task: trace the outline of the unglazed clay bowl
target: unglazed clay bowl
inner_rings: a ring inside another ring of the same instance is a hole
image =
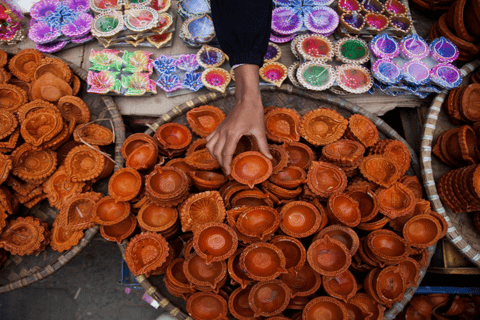
[[[281,213],[282,221],[280,225],[281,228],[284,233],[295,238],[302,238],[310,236],[318,230],[322,221],[321,215],[315,206],[307,202],[301,201],[294,201],[285,205],[282,209]]]
[[[271,182],[281,187],[289,189],[293,189],[301,185],[306,183],[306,179],[307,175],[306,173],[302,168],[294,166],[288,166],[276,174],[272,174],[269,179]]]
[[[96,203],[95,210],[95,219],[96,223],[103,225],[113,225],[118,223],[125,219],[130,213],[130,203],[126,202],[116,202],[114,198],[110,197],[105,197]]]
[[[225,115],[222,110],[216,107],[208,105],[198,107],[187,112],[187,120],[193,132],[197,134],[202,137],[206,137],[215,130],[216,127],[222,122],[225,117]]]
[[[243,251],[240,257],[240,266],[247,276],[256,281],[266,281],[276,279],[280,274],[288,272],[285,268],[286,261],[283,253],[279,248],[272,244],[266,243],[257,243],[249,246]]]
[[[300,135],[298,130],[300,122],[300,117],[298,113],[293,109],[281,108],[276,108],[265,115],[265,125],[267,137],[271,140],[276,142],[293,141],[299,141]]]
[[[280,216],[276,209],[266,206],[256,206],[245,210],[237,217],[236,224],[238,231],[247,236],[252,237],[256,237],[263,241],[265,237],[269,236],[274,233],[277,229],[280,223]]]
[[[346,302],[355,295],[358,289],[356,280],[354,276],[351,272],[347,270],[347,271],[334,277],[323,277],[323,282],[324,290],[331,296]]]
[[[155,134],[157,140],[163,148],[168,149],[184,149],[191,143],[192,137],[190,130],[186,127],[180,124],[174,123],[166,123],[158,128]]]
[[[223,223],[212,222],[205,224],[194,232],[193,244],[196,252],[201,258],[205,259],[207,264],[213,262],[226,260],[235,253],[238,243],[237,237],[234,230],[225,224]]]
[[[284,143],[284,146],[286,150],[292,165],[299,167],[305,170],[308,170],[312,162],[316,159],[315,155],[310,147],[302,143],[289,141]]]
[[[348,248],[340,241],[332,239],[327,234],[324,238],[314,241],[307,251],[307,259],[310,265],[314,270],[322,275],[329,276],[335,276],[342,273],[348,269],[351,263],[351,254]]]
[[[124,168],[116,171],[109,181],[109,194],[118,201],[127,201],[131,200],[137,196],[142,186],[142,179],[139,173],[135,170],[131,168]]]
[[[283,253],[285,257],[286,261],[286,269],[294,273],[304,265],[306,260],[306,251],[304,246],[299,240],[292,237],[287,236],[277,235],[272,238],[270,242],[279,248]]]
[[[117,241],[115,242],[120,243],[125,239],[131,235],[134,231],[137,225],[137,220],[133,214],[130,214],[127,218],[120,222],[116,224],[108,226],[101,226],[100,231],[102,236],[106,239],[110,241]]]
[[[261,316],[268,317],[279,313],[286,309],[291,297],[291,290],[285,283],[279,280],[273,280],[267,281],[260,282],[253,286],[249,296],[249,303],[253,311],[255,316]]]
[[[331,297],[323,296],[324,297],[319,297],[312,300],[306,305],[303,311],[303,315],[302,319],[307,320],[327,319],[338,320],[343,320],[347,319],[347,311],[344,305],[339,301]]]
[[[273,167],[271,161],[259,152],[253,151],[245,152],[235,157],[232,162],[231,166],[232,170],[231,173],[233,178],[237,181],[241,183],[246,184],[251,188],[256,184],[260,183],[266,180],[271,175]]]
[[[229,318],[227,317],[228,309],[227,303],[221,295],[209,292],[197,292],[188,298],[187,303],[187,310],[190,315],[195,319],[200,319],[204,320],[211,319],[225,320]]]
[[[323,229],[315,236],[314,241],[323,238],[326,234],[332,239],[338,240],[342,242],[350,251],[352,256],[356,253],[359,247],[359,238],[356,232],[352,229],[348,227],[340,225],[332,225]]]
[[[167,230],[173,226],[178,220],[178,213],[177,209],[169,207],[159,207],[152,203],[148,203],[141,207],[137,215],[137,219],[139,224],[143,229],[154,232],[161,232]]]
[[[322,281],[320,275],[307,265],[302,266],[304,267],[297,268],[295,273],[290,273],[282,275],[281,278],[290,288],[292,292],[292,298],[299,296],[309,296],[313,294],[320,288]]]

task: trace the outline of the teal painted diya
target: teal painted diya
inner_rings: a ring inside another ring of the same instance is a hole
[[[335,71],[332,66],[319,62],[313,61],[309,61],[301,65],[297,71],[297,78],[300,83],[306,88],[311,90],[320,91],[326,90],[332,86],[335,80]]]

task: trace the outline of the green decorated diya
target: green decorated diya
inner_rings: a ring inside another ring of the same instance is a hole
[[[300,83],[306,88],[311,90],[320,91],[326,90],[332,86],[335,80],[335,71],[333,67],[329,65],[319,62],[314,61],[311,61],[301,64],[297,71],[297,78]]]
[[[337,42],[335,48],[335,54],[338,60],[344,63],[352,64],[363,64],[370,60],[370,54],[367,43],[361,39],[355,38],[343,38]]]

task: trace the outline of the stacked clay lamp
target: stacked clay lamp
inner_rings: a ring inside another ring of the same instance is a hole
[[[95,182],[112,174],[114,164],[101,149],[113,142],[113,134],[110,129],[90,122],[90,109],[81,98],[74,96],[80,91],[80,80],[64,62],[58,59],[46,57],[38,51],[31,49],[24,49],[10,59],[6,53],[0,50],[0,261],[4,261],[8,252],[12,255],[36,255],[50,244],[53,250],[61,252],[68,250],[77,245],[84,235],[83,231],[95,225],[95,213],[93,209],[98,201],[107,208],[113,204],[101,194],[91,190]],[[50,206],[59,210],[52,227],[37,217],[30,216],[28,210],[47,198]],[[97,219],[113,219],[106,208],[106,215]],[[129,212],[130,208],[126,206],[122,210]]]
[[[415,295],[408,304],[397,317],[398,320],[417,319],[426,319],[430,318],[441,319],[451,319],[455,318],[468,319],[477,319],[480,314],[480,299],[476,296],[445,294],[429,294],[427,295]]]
[[[161,276],[169,293],[186,301],[186,309],[193,319],[227,319],[230,315],[237,319],[319,319],[317,315],[330,314],[332,319],[371,319],[382,319],[385,310],[402,299],[406,290],[417,285],[421,268],[429,265],[427,248],[446,234],[446,223],[443,218],[431,210],[429,202],[423,199],[422,187],[417,177],[405,175],[410,165],[410,153],[404,144],[395,140],[379,140],[379,133],[373,122],[364,116],[356,114],[347,119],[333,109],[319,108],[301,116],[295,110],[270,106],[265,108],[266,132],[273,161],[261,153],[254,138],[246,136],[239,140],[231,165],[231,175],[226,176],[219,164],[206,148],[205,139],[226,116],[218,107],[202,106],[187,112],[188,126],[173,122],[165,123],[158,128],[153,137],[142,133],[133,134],[125,140],[121,152],[126,160],[126,168],[118,170],[109,181],[109,196],[98,201],[95,208],[95,222],[101,224],[101,234],[108,240],[120,242],[132,235],[137,225],[141,228],[129,240],[125,250],[125,260],[134,275]]]
[[[443,36],[449,40],[458,47],[460,53],[457,60],[467,62],[475,59],[480,51],[480,0],[456,0],[448,8],[448,12],[443,14],[434,25],[430,29],[429,37],[431,40]],[[415,0],[414,3],[423,1],[421,0]]]

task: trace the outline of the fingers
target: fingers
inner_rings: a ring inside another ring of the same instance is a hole
[[[236,134],[236,135],[228,137],[227,142],[223,148],[222,157],[223,162],[222,165],[225,170],[226,175],[229,175],[231,171],[231,165],[232,159],[234,154],[239,140],[240,140],[241,136],[241,135]]]
[[[257,140],[260,152],[265,155],[265,156],[271,160],[273,159],[272,155],[270,153],[269,148],[265,134],[254,134]]]
[[[214,152],[215,147],[220,135],[214,132],[215,133],[213,133],[207,137],[207,142],[206,147],[210,153],[211,155],[215,157]]]
[[[223,166],[223,162],[222,153],[224,147],[227,140],[225,134],[221,134],[218,139],[213,147],[213,155],[222,166]]]

